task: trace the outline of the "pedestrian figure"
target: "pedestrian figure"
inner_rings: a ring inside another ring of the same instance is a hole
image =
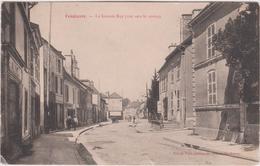
[[[136,119],[134,115],[133,119],[133,123],[135,123],[135,119]]]
[[[66,123],[67,125],[68,130],[69,129],[71,128],[71,121],[72,119],[70,115],[67,117]]]
[[[75,131],[76,129],[76,127],[78,123],[77,117],[74,115],[73,120],[73,125]]]

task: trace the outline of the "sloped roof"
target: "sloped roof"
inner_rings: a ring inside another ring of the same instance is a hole
[[[120,95],[115,92],[113,93],[108,97],[111,98],[122,98]]]
[[[187,37],[181,44],[177,45],[175,49],[165,58],[165,61],[161,68],[159,69],[158,73],[160,73],[165,67],[166,69],[166,66],[170,65],[170,62],[169,61],[171,58],[179,53],[180,53],[186,49],[186,47],[192,44],[192,35],[191,35]]]
[[[101,92],[101,97],[104,98],[108,98],[108,96],[106,94],[102,93]]]

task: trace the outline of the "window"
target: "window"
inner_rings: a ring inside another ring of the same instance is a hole
[[[47,82],[48,84],[47,75],[47,70],[48,69],[44,68],[44,90],[47,91]]]
[[[25,28],[25,25],[23,17],[20,9],[19,8],[17,3],[15,4],[14,13],[14,28],[15,26],[14,37],[15,47],[17,50],[17,51],[21,57],[24,61],[27,67],[27,36],[27,32]]]
[[[171,92],[171,108],[173,108],[173,92]]]
[[[180,65],[178,65],[177,68],[177,80],[180,80]]]
[[[168,75],[166,78],[166,83],[165,81],[166,86],[165,84],[166,88],[165,90],[167,91],[168,87]]]
[[[174,81],[174,69],[172,69],[171,76],[171,82],[173,85]]]
[[[27,131],[28,127],[27,123],[28,109],[28,93],[26,89],[25,91],[25,95],[24,93],[25,99],[24,103],[25,101],[25,107],[24,110],[25,108],[24,115],[24,131]]]
[[[162,84],[161,87],[162,85],[161,89],[162,87],[162,92],[164,92],[164,78],[162,78]]]
[[[68,102],[69,100],[69,90],[68,85],[65,85],[65,101]]]
[[[163,78],[163,93],[165,90],[165,78]]]
[[[75,104],[75,89],[73,87],[73,104]]]
[[[160,79],[159,86],[159,90],[161,94],[162,91],[162,80]]]
[[[216,77],[215,70],[212,70],[208,72],[208,87],[207,85],[208,89],[208,104],[211,105],[215,104],[217,103],[216,94],[217,96]]]
[[[213,37],[215,34],[215,24],[213,24],[209,26],[207,30],[208,30],[207,35],[207,58],[209,59],[213,57],[214,55],[215,57],[215,49],[213,43]]]
[[[54,73],[52,71],[51,82],[51,87],[53,93],[54,91],[54,87],[55,89],[54,85],[55,87],[55,80]]]
[[[63,93],[63,79],[60,79],[60,92],[62,96]]]
[[[80,91],[78,91],[78,104],[80,104]]]
[[[58,59],[58,72],[61,73],[61,61],[62,60]]]
[[[177,111],[181,110],[180,109],[180,97],[179,90],[177,90]]]
[[[55,90],[57,94],[58,92],[58,78],[59,77],[55,76]]]

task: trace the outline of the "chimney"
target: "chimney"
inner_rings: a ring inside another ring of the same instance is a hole
[[[94,87],[94,81],[90,81],[90,86]]]
[[[194,18],[200,13],[201,9],[194,9],[192,12],[192,20]]]
[[[188,37],[192,34],[190,28],[189,30],[188,24],[191,20],[192,18],[192,14],[182,14],[180,22],[180,43],[181,43]]]
[[[80,80],[81,82],[87,86],[91,86],[90,81],[86,79],[84,80]]]

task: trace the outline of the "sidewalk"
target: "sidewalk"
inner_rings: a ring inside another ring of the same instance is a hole
[[[71,129],[72,130],[66,130],[58,132],[53,133],[53,134],[58,135],[65,135],[70,136],[67,138],[71,141],[77,141],[78,136],[82,134],[84,132],[88,130],[94,129],[96,127],[103,126],[113,123],[110,121],[106,121],[108,122],[102,122],[97,124],[91,125],[93,126],[81,127],[75,130]]]
[[[92,129],[99,126],[103,126],[112,123],[110,122],[102,122],[91,126],[78,128],[77,130],[66,130],[52,133],[48,134],[41,134],[40,137],[34,140],[33,147],[30,154],[25,155],[27,156],[21,156],[15,164],[24,164],[26,165],[31,164],[52,165],[50,164],[61,165],[59,164],[66,165],[76,165],[89,164],[93,165],[97,163],[93,159],[91,154],[82,145],[77,143],[77,139],[79,135],[85,131]]]
[[[154,129],[152,128],[150,123],[146,120],[142,120],[137,124],[136,128],[137,132],[161,132],[157,134],[159,134],[166,140],[170,142],[182,145],[200,150],[215,153],[233,157],[245,159],[247,160],[259,162],[259,147],[253,146],[255,145],[241,144],[235,144],[230,142],[226,142],[218,140],[208,140],[198,135],[192,135],[192,130],[176,129],[171,130],[173,131],[158,131],[158,129]]]
[[[57,164],[57,165],[61,164],[65,165],[69,164],[71,165],[86,164],[81,158],[78,153],[75,144],[67,140],[66,136],[60,136],[52,134],[42,134],[40,137],[35,140],[33,145],[32,152],[32,153],[27,155],[20,158],[18,160],[15,164],[22,164],[26,165],[31,164],[36,165],[34,164],[48,165]]]

